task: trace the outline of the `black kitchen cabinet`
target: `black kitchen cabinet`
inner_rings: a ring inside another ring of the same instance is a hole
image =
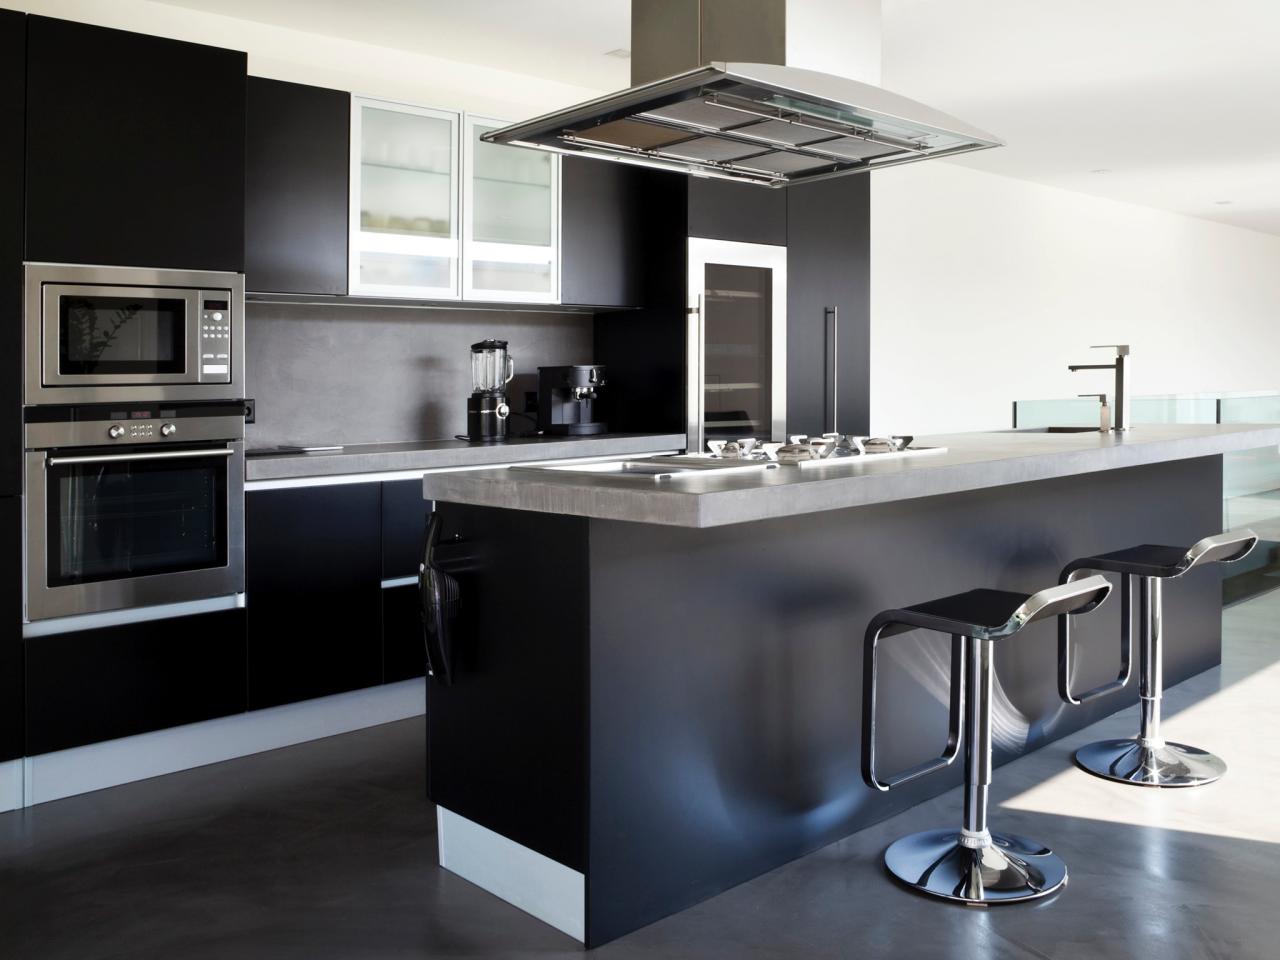
[[[431,505],[422,499],[422,484],[418,479],[382,483],[382,575],[384,582],[413,577],[413,582],[397,586],[387,586],[382,591],[382,635],[385,682],[392,682],[425,675],[425,661],[419,593],[416,577],[421,560],[427,513]]]
[[[232,610],[193,616],[136,623],[29,639],[25,640],[26,707],[26,751],[29,756],[242,712],[246,707],[245,676],[245,610]]]
[[[788,351],[787,432],[814,434],[837,429],[844,433],[865,434],[869,428],[869,177],[859,175],[790,186],[780,193],[786,197],[788,262],[787,297]]]
[[[245,289],[256,292],[338,295],[347,294],[350,142],[351,112],[349,93],[258,77],[247,78],[247,113],[245,205]]]
[[[18,497],[2,497],[0,501],[0,762],[20,757],[23,751],[24,711],[23,657],[21,630],[22,612],[21,540],[22,500]]]
[[[246,497],[246,573],[248,597],[248,686],[251,710],[376,685],[383,680],[381,628],[381,484],[372,482],[249,492]]]
[[[425,676],[425,647],[421,614],[419,587],[415,584],[382,589],[382,616],[384,671],[383,680],[388,683]]]
[[[26,16],[13,11],[0,10],[0,318],[0,383],[0,496],[15,496],[21,493],[21,417],[22,353],[21,346],[24,174],[26,51]]]
[[[593,326],[595,362],[606,365],[608,385],[602,396],[602,410],[611,430],[622,432],[659,432],[682,433],[686,430],[685,395],[687,324],[687,241],[689,234],[689,190],[693,178],[671,172],[641,169],[638,184],[641,241],[639,260],[641,291],[638,310],[596,312]],[[613,164],[589,159],[581,162],[607,167]]]
[[[135,266],[240,271],[244,267],[245,53],[32,15],[28,18],[26,230],[27,260]]]
[[[643,305],[642,271],[647,253],[644,243],[644,202],[648,171],[641,168],[565,155],[561,168],[561,303],[635,308]]]
[[[788,241],[787,221],[789,188],[772,188],[723,180],[692,177],[688,177],[688,236],[772,245],[786,245]]]

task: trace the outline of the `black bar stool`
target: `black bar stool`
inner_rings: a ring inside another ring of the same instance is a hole
[[[1071,689],[1072,649],[1069,618],[1063,617],[1059,623],[1059,691],[1063,700],[1074,705],[1087,702],[1127,685],[1132,665],[1132,582],[1137,579],[1139,586],[1141,726],[1137,738],[1099,741],[1079,749],[1074,756],[1077,764],[1089,773],[1118,782],[1157,787],[1183,787],[1203,785],[1215,781],[1225,773],[1226,763],[1219,757],[1195,747],[1165,741],[1161,735],[1162,661],[1162,581],[1179,577],[1200,564],[1240,561],[1252,551],[1259,538],[1250,530],[1207,537],[1188,548],[1145,544],[1106,554],[1074,560],[1064,568],[1060,580],[1066,584],[1083,575],[1103,571],[1122,575],[1121,669],[1117,679],[1076,695]]]
[[[1112,587],[1102,575],[1051,587],[1032,595],[987,589],[979,589],[901,609],[881,612],[869,624],[865,639],[862,744],[862,773],[867,785],[884,792],[949,765],[965,745],[965,793],[962,829],[940,829],[910,835],[894,842],[885,853],[886,868],[902,883],[925,894],[972,904],[1010,902],[1045,897],[1066,883],[1067,869],[1063,861],[1043,845],[1016,835],[992,834],[987,827],[987,806],[992,767],[991,717],[993,688],[993,642],[1015,635],[1030,623],[1053,616],[1087,613],[1104,601]],[[875,728],[877,651],[880,640],[918,628],[952,635],[949,728],[943,755],[889,777],[878,775],[875,766]]]

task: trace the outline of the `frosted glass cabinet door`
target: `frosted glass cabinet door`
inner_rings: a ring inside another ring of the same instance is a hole
[[[415,298],[458,298],[461,238],[458,205],[459,114],[375,100],[353,98],[350,268],[349,287],[352,294]]]
[[[490,144],[479,139],[483,133],[505,126],[505,122],[469,116],[465,117],[463,237],[463,292],[467,299],[530,302],[559,302],[559,158],[552,154],[518,147]]]

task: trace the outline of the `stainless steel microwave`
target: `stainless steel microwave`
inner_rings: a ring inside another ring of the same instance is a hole
[[[242,274],[231,273],[36,263],[24,264],[25,403],[29,405],[74,404],[121,401],[141,397],[175,401],[243,399],[244,395],[244,282]]]

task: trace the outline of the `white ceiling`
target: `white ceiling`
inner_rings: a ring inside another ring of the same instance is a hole
[[[1274,0],[1041,0],[883,0],[883,83],[887,88],[933,105],[1005,138],[1009,146],[954,161],[1028,180],[1280,234],[1280,4]],[[167,0],[177,5],[511,70],[605,91],[628,85],[629,63],[604,54],[628,46],[630,0]]]
[[[471,63],[486,65],[605,91],[628,85],[629,62],[604,55],[609,51],[630,46],[630,0],[160,0],[168,4]]]
[[[1280,3],[1270,0],[1071,0],[1067,2],[1028,2],[1024,0],[885,0],[883,7],[883,83],[888,88],[939,107],[1006,139],[1008,146],[956,162],[1066,188],[1280,234]]]

